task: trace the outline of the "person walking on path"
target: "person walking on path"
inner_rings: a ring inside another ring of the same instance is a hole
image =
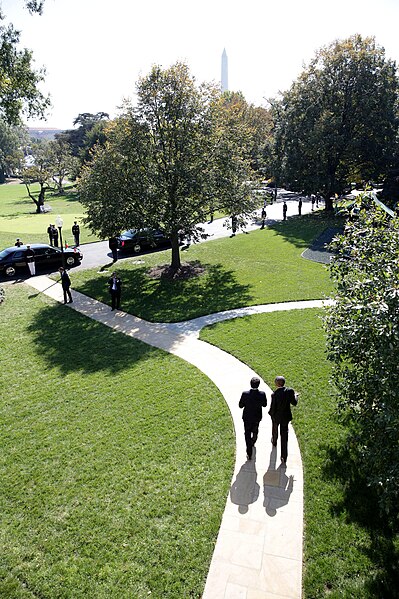
[[[283,221],[286,221],[287,217],[287,205],[285,201],[284,200],[283,207]]]
[[[121,288],[122,282],[115,272],[113,272],[109,280],[108,279],[109,290],[111,297],[112,305],[111,310],[120,309],[121,292]]]
[[[261,228],[262,229],[266,228],[265,227],[265,220],[267,216],[266,209],[264,205],[261,212],[262,223]]]
[[[302,199],[300,198],[298,202],[298,212],[299,216],[301,216],[302,204]]]
[[[259,390],[260,380],[258,377],[253,377],[250,382],[251,389],[242,393],[239,403],[239,407],[243,409],[244,432],[246,445],[247,457],[250,461],[252,457],[253,447],[255,445],[258,435],[259,424],[262,419],[262,407],[267,407],[267,400],[265,392]]]
[[[272,435],[271,442],[273,446],[277,446],[278,432],[280,426],[281,450],[281,461],[285,465],[288,455],[288,425],[292,418],[291,405],[296,406],[298,402],[298,396],[293,389],[285,386],[285,378],[282,376],[277,376],[275,380],[276,390],[272,393],[269,414],[272,420]]]
[[[231,217],[231,221],[232,233],[231,237],[236,235],[237,227],[237,217],[236,215],[232,215]]]
[[[32,249],[30,245],[26,245],[27,248],[25,252],[25,257],[28,268],[31,276],[33,276],[36,274],[35,269],[35,253],[33,249]]]
[[[60,267],[59,270],[61,277],[61,283],[63,291],[64,299],[64,304],[68,303],[72,303],[73,301],[70,289],[71,285],[71,281],[69,276],[66,270],[62,267]],[[67,302],[67,295],[69,299]]]
[[[118,248],[118,242],[116,237],[113,237],[109,238],[109,249],[110,249],[112,253],[113,260],[115,263],[118,259],[117,246]]]
[[[51,223],[47,229],[47,233],[49,238],[49,242],[52,247],[53,245],[53,228],[52,230],[53,225]]]
[[[72,232],[74,239],[75,246],[79,246],[80,234],[80,228],[77,222],[78,221],[74,221],[74,225],[72,227]]]

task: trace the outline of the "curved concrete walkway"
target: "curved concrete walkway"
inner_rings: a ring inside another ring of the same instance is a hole
[[[73,303],[67,306],[120,332],[176,355],[196,366],[212,380],[222,393],[230,410],[236,432],[236,460],[233,478],[202,599],[300,599],[302,582],[303,490],[302,462],[296,437],[291,427],[290,431],[288,464],[285,468],[280,465],[279,449],[271,446],[271,422],[266,413],[261,423],[256,451],[252,460],[247,462],[241,411],[238,406],[241,392],[249,388],[249,381],[256,373],[231,355],[199,339],[199,332],[204,326],[225,320],[259,313],[320,307],[329,303],[317,300],[255,306],[218,313],[180,323],[151,323],[121,311],[112,312],[109,306],[73,290]],[[61,285],[44,276],[37,276],[25,281],[32,287],[59,302],[64,301]],[[266,392],[270,406],[270,388],[262,381],[261,386]]]

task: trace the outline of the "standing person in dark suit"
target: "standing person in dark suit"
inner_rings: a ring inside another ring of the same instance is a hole
[[[74,225],[72,227],[72,233],[74,237],[75,246],[79,246],[80,234],[80,228],[77,222],[78,221],[74,221]]]
[[[52,229],[53,246],[58,247],[58,240],[59,234],[58,229],[54,226],[56,225],[51,225]]]
[[[117,246],[118,248],[118,242],[116,237],[113,237],[109,238],[109,249],[110,249],[112,253],[113,260],[115,263],[118,259]]]
[[[283,220],[286,221],[287,215],[287,205],[285,201],[284,200],[283,207]]]
[[[302,199],[300,198],[298,202],[298,214],[301,215],[302,205]]]
[[[276,376],[275,383],[277,388],[272,395],[269,413],[272,420],[272,437],[271,441],[273,446],[277,446],[278,432],[278,428],[280,425],[281,449],[281,460],[284,465],[286,463],[288,454],[288,425],[292,418],[291,405],[296,406],[298,402],[298,394],[295,393],[293,389],[285,386],[285,378],[282,376]]]
[[[53,226],[51,223],[47,229],[47,233],[49,237],[49,242],[52,247],[53,245]]]
[[[122,281],[115,272],[114,272],[108,282],[109,287],[109,291],[111,295],[112,305],[112,311],[115,310],[115,305],[118,310],[120,308],[121,290]]]
[[[20,238],[17,238],[15,244],[16,247],[20,247],[20,246],[24,245],[22,241],[21,242]]]
[[[26,245],[27,248],[25,252],[25,259],[31,276],[35,276],[35,253],[33,249],[32,249],[30,245]]]
[[[246,446],[247,456],[249,460],[252,458],[253,446],[255,445],[258,435],[259,424],[262,418],[262,407],[266,407],[267,403],[265,392],[259,391],[260,379],[257,377],[253,377],[250,381],[251,389],[242,393],[239,403],[239,408],[244,408],[243,412],[244,430]]]
[[[63,291],[64,299],[64,304],[69,303],[72,303],[73,301],[70,289],[71,285],[71,281],[69,276],[66,270],[62,267],[60,267],[59,270],[61,277],[61,282]],[[69,299],[67,303],[67,295]]]

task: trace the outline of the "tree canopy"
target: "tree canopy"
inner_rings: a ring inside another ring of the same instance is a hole
[[[252,211],[254,206],[248,183],[250,176],[249,157],[245,142],[247,135],[245,129],[231,118],[231,113],[220,99],[220,90],[209,84],[198,85],[185,64],[177,63],[167,70],[155,65],[149,75],[140,79],[137,85],[137,106],[125,102],[123,114],[107,128],[107,140],[104,146],[97,146],[91,162],[84,167],[80,184],[81,199],[87,210],[87,222],[92,229],[103,236],[110,236],[126,228],[156,228],[161,226],[172,243],[172,269],[178,269],[180,265],[179,238],[184,235],[197,239],[203,232],[197,225],[207,219],[210,212],[222,207],[230,214]]]
[[[378,496],[382,512],[390,515],[392,521],[397,525],[397,508],[399,500],[399,380],[399,218],[390,216],[370,199],[363,197],[359,202],[359,216],[348,222],[343,235],[338,236],[333,245],[335,256],[332,263],[331,272],[337,289],[336,304],[329,309],[325,322],[328,336],[328,357],[334,363],[333,376],[338,392],[341,414],[349,426],[350,433],[345,446],[345,454],[354,462],[354,468]]]
[[[326,200],[326,209],[332,209],[332,196],[336,193],[341,194],[349,182],[376,179],[385,174],[391,162],[397,140],[398,120],[398,76],[395,62],[386,58],[384,49],[376,45],[374,38],[362,38],[359,34],[342,41],[337,41],[319,50],[308,66],[281,99],[273,103],[275,146],[275,169],[278,180],[296,190],[311,193],[321,192]]]

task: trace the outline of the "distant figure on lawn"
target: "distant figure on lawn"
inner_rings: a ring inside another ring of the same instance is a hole
[[[35,253],[34,251],[28,243],[25,253],[25,259],[31,276],[35,276]]]
[[[80,234],[80,228],[77,222],[78,221],[74,221],[74,225],[72,227],[72,233],[74,237],[74,240],[75,246],[79,246]]]
[[[59,234],[58,229],[54,226],[56,225],[51,225],[52,231],[53,246],[58,247],[58,240]]]
[[[72,303],[73,301],[70,289],[71,285],[71,281],[69,276],[66,270],[62,267],[60,267],[59,270],[61,277],[61,283],[63,291],[64,300],[64,304],[69,303]],[[69,299],[67,303],[67,295]]]
[[[121,293],[121,289],[122,281],[114,271],[108,281],[110,296],[111,294],[112,308],[111,306],[112,311],[115,310],[115,306],[118,310],[120,307]]]
[[[50,224],[48,228],[47,229],[47,233],[49,238],[49,242],[52,247],[53,245],[53,231],[52,229],[54,225]]]
[[[246,445],[247,458],[251,461],[254,446],[256,442],[258,435],[259,424],[262,419],[262,407],[267,407],[267,399],[264,391],[259,391],[260,379],[257,377],[253,377],[250,382],[251,389],[242,393],[239,403],[239,407],[243,409],[244,432]]]
[[[113,237],[109,238],[109,249],[110,249],[112,253],[113,260],[115,263],[118,259],[117,246],[118,248],[118,242],[116,237]]]
[[[17,238],[15,244],[16,247],[20,247],[20,246],[24,245],[22,241],[21,242],[20,238]]]
[[[287,205],[285,201],[284,200],[283,207],[283,220],[286,221],[287,215]]]
[[[302,199],[300,198],[298,202],[298,212],[299,216],[301,215],[302,205]]]
[[[277,388],[272,394],[271,403],[269,414],[272,420],[272,435],[271,442],[273,446],[277,446],[278,432],[280,426],[281,450],[281,461],[285,465],[288,455],[288,425],[292,418],[291,405],[296,406],[298,402],[298,394],[292,389],[285,386],[285,378],[282,376],[277,376],[275,380],[275,384]]]
[[[262,229],[264,229],[265,225],[265,220],[267,216],[266,209],[264,205],[261,212],[262,223],[261,228]]]

